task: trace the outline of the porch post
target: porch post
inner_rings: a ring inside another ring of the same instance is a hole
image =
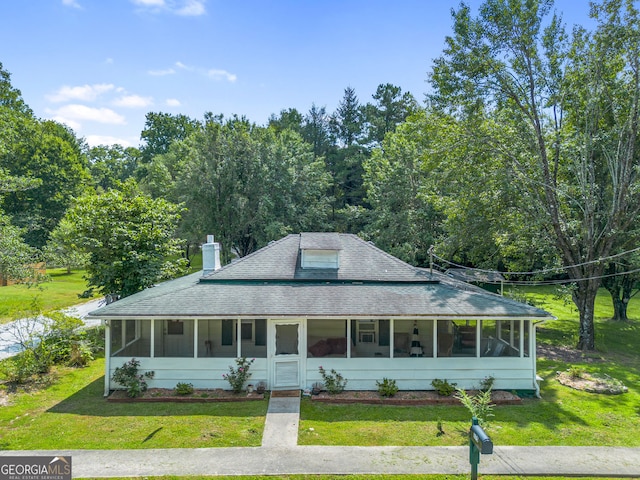
[[[199,319],[194,319],[194,340],[193,338],[194,346],[194,358],[198,358],[198,331]]]
[[[394,358],[394,329],[394,318],[390,318],[390,326],[389,324],[390,332],[390,337],[389,341],[390,347],[390,358]]]
[[[432,342],[433,358],[438,358],[438,326],[439,318],[438,320],[437,318],[433,320],[432,335],[433,339]]]
[[[347,337],[347,358],[351,358],[351,348],[352,344],[351,331],[351,324],[352,320],[349,318],[348,320],[347,318],[347,323],[346,328],[347,326],[347,333],[346,331]]]
[[[237,358],[241,358],[242,354],[241,350],[242,342],[242,335],[241,326],[242,320],[240,319],[236,319],[236,344],[237,349],[236,356]]]
[[[155,357],[155,325],[157,320],[155,319],[151,319],[151,325],[150,334],[151,338],[150,349],[150,357],[153,358]]]
[[[111,338],[111,328],[109,320],[102,320],[105,325],[105,370],[104,391],[104,395],[106,398],[109,394],[110,388],[110,378]]]

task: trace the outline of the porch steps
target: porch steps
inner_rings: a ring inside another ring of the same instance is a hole
[[[264,428],[262,442],[262,447],[293,447],[297,446],[299,420],[300,408],[300,391],[296,390],[296,396],[273,396],[274,392],[271,392]]]

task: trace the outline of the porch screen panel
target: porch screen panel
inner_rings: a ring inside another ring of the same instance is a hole
[[[236,331],[236,320],[222,320],[222,345],[229,346],[234,344],[233,340],[235,336],[234,334]]]
[[[249,358],[266,358],[267,353],[266,340],[266,319],[245,319],[241,321],[241,356]]]
[[[520,357],[520,320],[503,320],[498,322],[499,332],[499,338],[506,346],[501,356]]]
[[[180,357],[178,358],[188,357],[192,358],[194,355],[194,348],[195,320],[156,320],[154,346],[154,357]]]
[[[390,344],[390,320],[379,320],[378,325],[379,323],[379,345],[388,347]]]
[[[331,357],[346,358],[347,354],[347,320],[314,319],[307,320],[307,355],[309,358],[318,357]]]
[[[151,338],[150,333],[151,320],[110,320],[111,336],[111,357],[150,357]]]
[[[457,357],[476,356],[477,338],[477,331],[476,329],[477,321],[473,320],[468,320],[464,321],[456,321],[452,322],[454,326],[453,332],[454,334],[454,342],[452,350],[452,356]]]
[[[267,326],[266,319],[255,319],[255,346],[266,346],[267,336]]]
[[[483,320],[481,324],[480,357],[518,357],[520,348],[519,341],[520,336],[519,331],[519,321],[505,320]]]
[[[437,325],[437,357],[451,357],[453,354],[453,350],[456,340],[456,325],[450,320],[440,320]]]
[[[524,343],[523,356],[525,357],[529,357],[530,355],[530,344],[529,346],[530,339],[530,335],[531,321],[527,320],[523,320],[523,331]]]
[[[199,320],[198,327],[198,357],[237,358],[237,349],[234,341],[235,337],[236,320],[226,319],[215,319],[213,320]]]
[[[389,358],[390,354],[390,324],[389,320],[352,320],[352,344],[351,357],[368,357]],[[355,335],[354,337],[353,330],[355,324]]]
[[[394,320],[393,337],[393,357],[433,357],[433,320]]]
[[[124,348],[124,341],[123,337],[124,333],[124,320],[110,320],[111,344],[111,355],[114,356],[120,351]]]

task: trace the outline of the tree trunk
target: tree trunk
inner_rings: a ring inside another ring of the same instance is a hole
[[[628,302],[626,299],[615,296],[611,293],[614,310],[614,314],[613,319],[615,321],[628,321],[627,310]]]
[[[595,350],[594,308],[595,306],[595,300],[599,285],[599,280],[587,280],[578,283],[577,288],[573,293],[573,300],[577,307],[579,312],[579,338],[576,348],[580,350]]]
[[[638,280],[636,276],[620,274],[623,272],[635,269],[631,264],[619,262],[610,264],[606,271],[607,275],[602,279],[602,284],[610,294],[614,311],[612,320],[617,321],[628,321],[627,309],[629,302],[633,295],[634,286]]]

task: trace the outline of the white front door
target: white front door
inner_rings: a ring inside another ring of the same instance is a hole
[[[303,346],[303,322],[299,320],[275,320],[270,322],[270,345],[271,371],[270,373],[272,389],[301,389],[304,381],[303,376],[304,351],[302,350]]]

